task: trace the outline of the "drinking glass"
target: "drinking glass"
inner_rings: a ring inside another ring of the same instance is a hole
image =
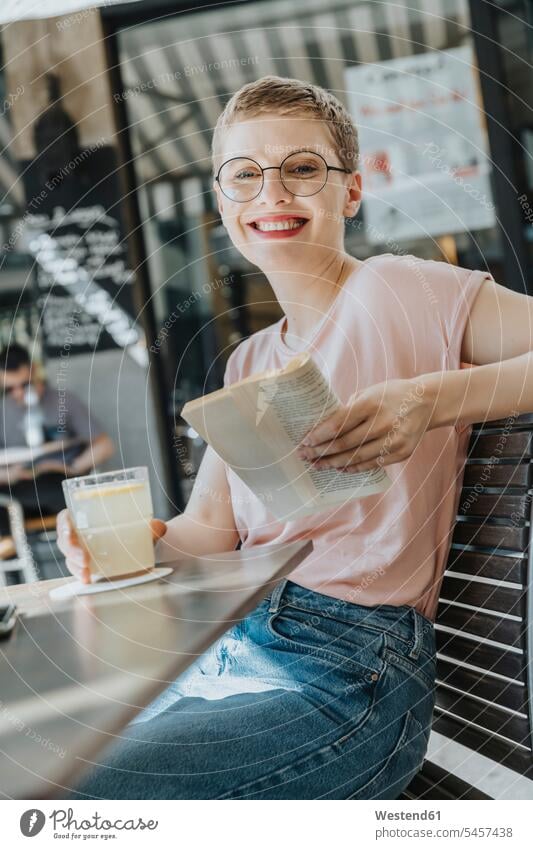
[[[62,483],[65,499],[71,519],[82,544],[90,555],[89,567],[92,576],[111,579],[142,573],[153,569],[155,564],[154,548],[150,523],[153,516],[153,511],[147,467],[134,467],[125,469],[66,479]]]

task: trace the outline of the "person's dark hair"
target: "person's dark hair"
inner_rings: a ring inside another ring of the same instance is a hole
[[[31,359],[27,350],[22,346],[17,343],[3,349],[0,353],[0,371],[15,371],[24,366],[31,366]]]

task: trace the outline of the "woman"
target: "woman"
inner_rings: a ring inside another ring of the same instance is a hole
[[[325,90],[297,80],[267,77],[245,86],[230,99],[216,126],[213,141],[214,187],[222,220],[235,246],[265,273],[285,314],[280,321],[243,341],[227,360],[226,384],[265,369],[282,366],[297,352],[308,348],[342,402],[342,409],[314,427],[297,451],[320,468],[363,470],[384,464],[393,483],[386,492],[351,501],[308,518],[279,522],[208,446],[186,512],[165,524],[154,522],[158,559],[233,550],[240,538],[244,547],[310,538],[315,550],[244,621],[230,631],[136,719],[78,786],[72,798],[269,798],[390,799],[398,797],[422,764],[430,732],[434,695],[435,659],[434,617],[454,519],[471,423],[533,408],[532,386],[525,383],[531,357],[532,300],[497,285],[489,274],[407,256],[380,255],[360,262],[344,252],[344,221],[355,217],[361,202],[357,131],[341,103]],[[72,572],[88,580],[85,557],[63,512],[58,518],[59,542]],[[481,367],[461,370],[461,360]]]

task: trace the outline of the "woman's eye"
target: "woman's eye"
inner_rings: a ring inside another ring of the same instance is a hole
[[[308,176],[316,173],[317,168],[313,165],[301,164],[291,169],[291,173],[292,173],[298,176]]]
[[[249,179],[258,177],[260,175],[256,172],[250,171],[240,171],[235,175],[234,179],[240,180],[243,179]]]

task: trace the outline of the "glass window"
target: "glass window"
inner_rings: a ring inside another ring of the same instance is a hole
[[[0,34],[0,292],[0,347],[16,343],[28,349],[33,365],[56,398],[59,421],[68,417],[68,392],[77,397],[114,441],[115,454],[107,460],[108,467],[145,464],[151,466],[155,510],[162,518],[175,513],[175,494],[166,478],[170,462],[163,459],[161,447],[173,461],[172,446],[159,438],[145,336],[134,302],[134,276],[129,268],[120,200],[110,94],[102,82],[105,66],[97,15],[92,11],[72,24],[64,41],[55,21],[22,21],[8,25]],[[23,439],[21,428],[9,436]],[[80,45],[88,44],[91,62]],[[35,50],[37,41],[47,49]]]

